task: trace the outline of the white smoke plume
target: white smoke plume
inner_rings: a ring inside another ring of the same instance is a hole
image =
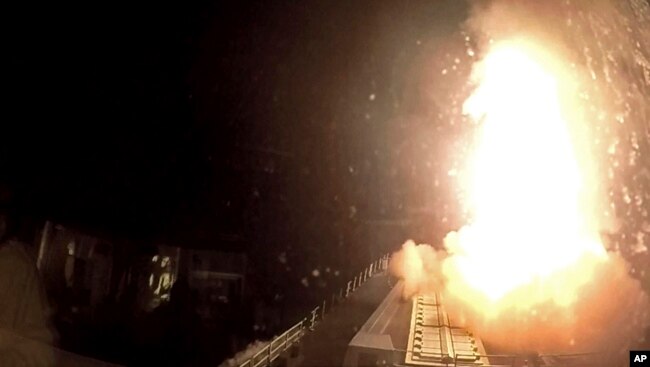
[[[245,349],[239,352],[233,357],[226,360],[219,365],[219,367],[237,367],[247,361],[260,351],[266,347],[269,343],[268,341],[264,341],[256,340],[248,345]]]
[[[426,293],[437,289],[441,289],[444,285],[441,266],[444,253],[437,251],[428,245],[416,245],[414,241],[408,240],[402,245],[402,250],[396,253],[391,257],[389,265],[389,271],[394,275],[404,280],[403,298],[407,299],[417,294]]]

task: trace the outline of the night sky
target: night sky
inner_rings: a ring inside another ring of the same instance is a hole
[[[113,1],[96,3],[18,4],[6,13],[10,19],[5,85],[8,110],[5,117],[2,150],[3,179],[16,187],[22,208],[29,216],[51,219],[106,236],[198,247],[228,247],[238,242],[276,249],[319,241],[338,243],[343,232],[354,232],[359,221],[369,219],[396,219],[404,217],[409,207],[420,206],[438,167],[444,172],[444,152],[438,143],[448,138],[435,129],[436,102],[427,90],[445,53],[440,51],[466,15],[464,1],[428,1],[194,2],[170,3]]]

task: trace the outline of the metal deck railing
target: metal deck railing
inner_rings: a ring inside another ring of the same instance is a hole
[[[298,343],[307,332],[315,330],[317,325],[325,316],[326,312],[347,298],[371,277],[376,274],[385,271],[388,267],[389,255],[386,254],[370,264],[351,280],[346,283],[346,287],[334,293],[328,303],[326,299],[319,305],[314,308],[308,315],[293,326],[281,334],[275,337],[263,348],[247,360],[239,364],[239,367],[258,367],[269,366],[294,344]]]

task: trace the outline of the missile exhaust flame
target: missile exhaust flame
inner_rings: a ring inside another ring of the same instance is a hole
[[[446,249],[452,254],[444,264],[443,271],[448,279],[448,290],[453,296],[470,298],[476,308],[494,317],[503,309],[513,306],[524,308],[548,301],[564,306],[574,304],[577,289],[589,280],[597,263],[606,260],[605,250],[581,208],[582,188],[590,183],[581,171],[574,152],[567,122],[563,116],[557,75],[546,67],[550,58],[523,41],[509,41],[495,44],[477,69],[478,87],[464,104],[464,111],[480,125],[478,143],[469,165],[467,194],[469,210],[473,218],[472,222],[457,232],[450,233],[445,240]]]
[[[460,200],[470,218],[466,225],[444,237],[444,250],[438,251],[429,246],[408,242],[392,261],[392,273],[406,280],[405,296],[436,290],[441,293],[453,317],[474,330],[487,342],[519,352],[562,353],[598,352],[620,356],[632,345],[637,345],[650,318],[648,297],[639,282],[629,277],[630,267],[619,254],[607,251],[599,232],[615,227],[603,193],[607,184],[603,172],[609,171],[604,157],[592,154],[613,129],[602,122],[601,116],[617,116],[616,110],[620,105],[606,99],[611,78],[595,79],[591,65],[579,66],[570,52],[559,52],[559,45],[567,41],[550,31],[538,13],[548,10],[549,19],[559,19],[556,8],[535,2],[519,2],[512,9],[508,1],[495,1],[493,7],[472,20],[486,31],[492,30],[499,37],[486,42],[486,52],[474,66],[471,79],[474,89],[463,105],[463,112],[473,123],[476,134],[464,169],[456,174],[462,194]],[[577,32],[585,32],[576,22],[565,25]],[[599,11],[607,8],[607,2],[599,2]],[[592,120],[596,110],[600,120]],[[530,27],[521,19],[532,20]]]

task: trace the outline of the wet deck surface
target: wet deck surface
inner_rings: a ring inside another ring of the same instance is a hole
[[[387,275],[379,274],[368,280],[339,305],[335,306],[329,313],[325,315],[325,319],[318,325],[315,330],[307,335],[303,340],[301,351],[304,358],[301,366],[308,367],[317,366],[328,367],[341,366],[349,343],[356,333],[360,329],[390,291],[389,279]]]

